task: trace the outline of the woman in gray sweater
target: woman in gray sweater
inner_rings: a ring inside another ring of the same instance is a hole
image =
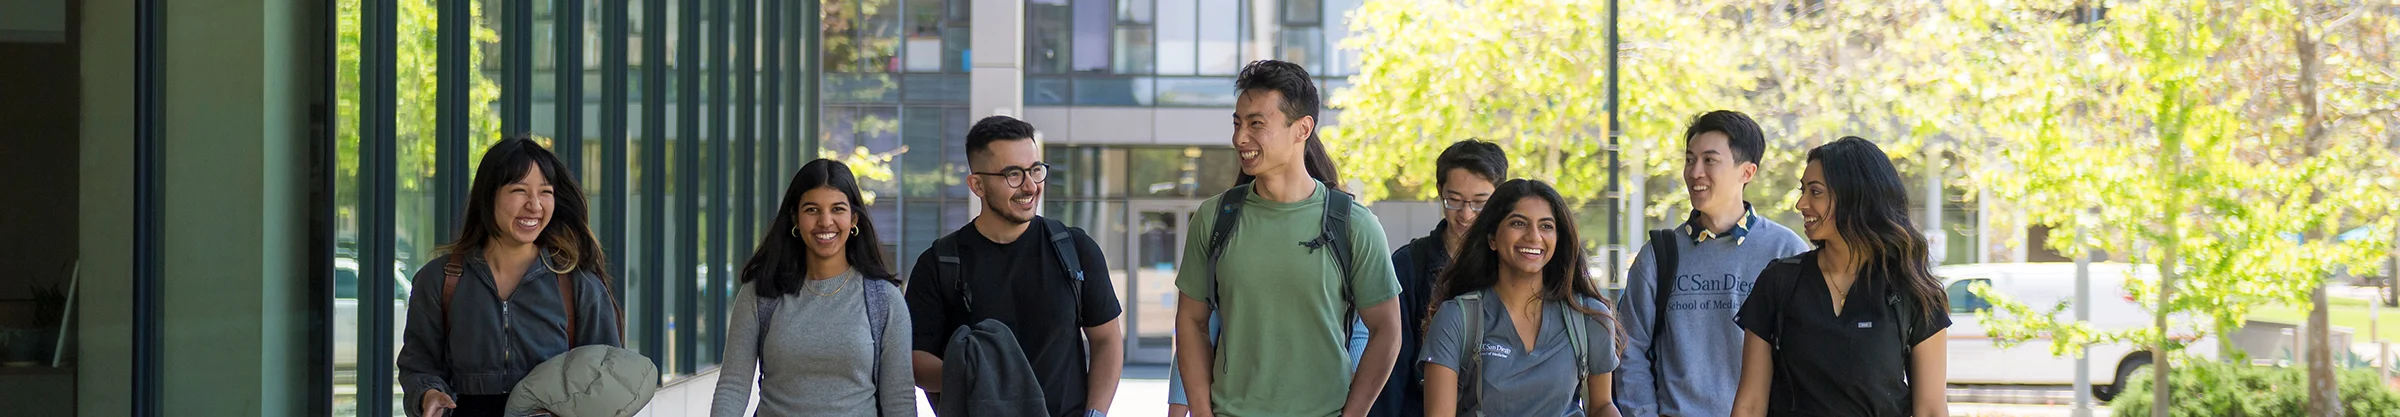
[[[784,196],[768,234],[739,274],[742,285],[731,310],[711,416],[723,417],[746,416],[754,381],[760,390],[757,415],[910,416],[916,411],[914,382],[909,365],[911,323],[898,288],[899,281],[880,255],[880,245],[854,177],[845,163],[820,158],[801,167]]]

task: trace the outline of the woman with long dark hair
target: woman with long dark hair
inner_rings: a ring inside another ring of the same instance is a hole
[[[1552,187],[1540,181],[1519,179],[1500,184],[1466,235],[1453,263],[1439,274],[1434,300],[1442,300],[1433,307],[1425,337],[1423,362],[1426,415],[1431,416],[1469,415],[1544,416],[1576,415],[1616,416],[1610,378],[1618,362],[1617,324],[1611,308],[1591,281],[1569,206]]]
[[[1907,187],[1884,152],[1863,138],[1846,137],[1809,151],[1797,209],[1804,217],[1805,234],[1819,249],[1772,262],[1760,275],[1736,320],[1747,333],[1742,371],[1734,407],[1735,416],[1946,416],[1946,355],[1947,301],[1929,267],[1928,243],[1910,220]]]
[[[822,158],[803,165],[792,180],[763,239],[739,274],[741,285],[729,315],[722,354],[723,366],[715,392],[711,416],[746,416],[754,382],[760,391],[757,415],[915,415],[915,386],[909,361],[912,325],[898,287],[900,282],[881,254],[881,244],[854,175],[844,163]]]
[[[560,159],[530,138],[519,136],[493,144],[478,163],[457,239],[437,249],[441,254],[415,272],[404,341],[396,362],[410,416],[436,415],[447,408],[456,416],[501,415],[510,391],[537,365],[576,346],[599,344],[622,347],[619,313],[609,288],[605,256],[587,224],[588,206],[574,176]]]

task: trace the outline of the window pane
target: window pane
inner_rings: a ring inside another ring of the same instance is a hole
[[[1110,59],[1111,22],[1114,14],[1110,0],[1078,0],[1074,3],[1073,56],[1071,71],[1078,72],[1103,72],[1108,70]]]
[[[899,71],[898,52],[902,36],[899,23],[899,12],[887,2],[824,2],[823,19],[823,50],[825,71],[836,73],[893,72]]]
[[[335,298],[331,320],[334,375],[350,375],[345,379],[335,379],[331,401],[334,413],[356,415],[362,397],[371,399],[383,397],[356,393],[360,347],[365,346],[361,329],[376,329],[378,324],[369,322],[359,307],[357,293],[362,255],[359,251],[361,203],[361,131],[360,104],[362,99],[361,68],[361,31],[362,7],[360,2],[338,2],[335,39],[338,59],[334,67],[335,89],[338,96],[334,123],[336,155],[336,167],[330,180],[334,182],[333,225],[336,234],[333,252]],[[404,320],[394,320],[390,326],[397,329]]]
[[[964,104],[968,101],[970,86],[970,77],[964,74],[909,74],[902,76],[905,87],[902,98],[905,102],[914,103]]]
[[[1070,103],[1071,94],[1070,81],[1064,77],[1053,77],[1028,76],[1026,80],[1025,97],[1025,104],[1031,106],[1058,105],[1066,105]]]
[[[1152,83],[1149,77],[1073,77],[1074,104],[1079,105],[1108,106],[1146,106],[1151,104]]]
[[[1302,65],[1312,74],[1323,73],[1323,55],[1322,30],[1314,27],[1288,27],[1281,32],[1278,47],[1277,59]]]
[[[1068,146],[1045,146],[1045,162],[1052,164],[1054,169],[1045,188],[1045,198],[1054,202],[1066,200],[1108,198],[1120,198],[1124,196],[1124,188],[1126,150],[1119,148]]]
[[[1116,45],[1114,69],[1116,74],[1148,74],[1154,72],[1157,60],[1152,39],[1151,28],[1145,27],[1118,27],[1116,35]]]
[[[1320,0],[1282,0],[1283,11],[1282,15],[1284,23],[1291,24],[1311,24],[1320,20]]]
[[[1131,189],[1129,194],[1138,197],[1187,198],[1202,198],[1222,192],[1232,186],[1240,170],[1231,149],[1206,149],[1199,147],[1179,148],[1142,148],[1130,150],[1128,181]]]
[[[1197,68],[1198,28],[1195,0],[1158,0],[1158,9],[1166,18],[1157,20],[1155,27],[1157,31],[1157,60],[1156,73],[1163,75],[1193,75]]]
[[[1242,38],[1239,0],[1198,0],[1198,72],[1204,75],[1234,75],[1242,64],[1239,46]]]
[[[1348,13],[1360,6],[1361,0],[1326,0],[1325,5],[1327,21],[1324,25],[1326,36],[1327,57],[1332,68],[1327,71],[1327,75],[1353,75],[1358,73],[1360,51],[1341,46],[1349,38],[1351,20]]]
[[[1230,107],[1234,105],[1237,93],[1234,87],[1234,80],[1230,78],[1202,78],[1180,77],[1178,78],[1159,78],[1158,83],[1158,103],[1162,106],[1216,107]]]
[[[1070,33],[1071,11],[1066,0],[1032,0],[1027,4],[1025,12],[1026,17],[1027,71],[1031,74],[1058,74],[1068,72],[1071,40]]]
[[[1118,19],[1120,23],[1139,24],[1153,23],[1153,0],[1118,0]]]

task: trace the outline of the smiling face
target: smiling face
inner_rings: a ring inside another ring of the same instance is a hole
[[[1809,161],[1804,172],[1800,197],[1794,207],[1803,217],[1804,234],[1807,239],[1817,241],[1834,241],[1840,237],[1832,222],[1835,207],[1833,191],[1826,185],[1820,161]]]
[[[1283,100],[1282,93],[1276,90],[1260,89],[1243,91],[1237,97],[1237,106],[1233,121],[1234,125],[1233,145],[1237,152],[1243,174],[1255,176],[1270,173],[1300,171],[1299,175],[1306,175],[1302,163],[1305,152],[1305,142],[1315,126],[1314,117],[1302,117],[1296,120],[1290,119],[1281,107]]]
[[[1482,204],[1488,201],[1496,188],[1496,184],[1490,179],[1463,168],[1453,168],[1441,174],[1446,177],[1440,186],[1441,198],[1445,200],[1445,207],[1442,214],[1455,234],[1463,234],[1467,228],[1473,224],[1479,216]],[[1452,205],[1463,205],[1467,207],[1451,208]]]
[[[1001,176],[969,175],[969,187],[982,201],[986,213],[1008,221],[1012,224],[1029,223],[1036,214],[1036,207],[1047,183],[1034,181],[1031,174],[1022,171],[1034,168],[1039,162],[1039,153],[1032,139],[995,140],[989,144],[985,154],[976,156],[972,162],[975,172],[999,173],[1010,171],[1019,171],[1021,185],[1012,187],[1007,178]]]
[[[1739,162],[1730,145],[1730,137],[1722,132],[1710,131],[1693,136],[1686,145],[1683,175],[1694,208],[1705,212],[1722,213],[1739,209],[1744,185],[1752,181],[1757,169],[1756,163]]]
[[[555,200],[554,189],[538,165],[530,166],[525,176],[500,187],[494,197],[493,220],[497,229],[505,232],[500,234],[517,244],[532,244],[538,241],[551,218]]]
[[[1554,250],[1558,236],[1557,220],[1550,204],[1541,198],[1525,198],[1519,200],[1494,231],[1491,242],[1491,249],[1501,255],[1501,264],[1506,270],[1538,276],[1554,254]]]
[[[846,243],[851,237],[850,231],[855,223],[855,211],[846,195],[838,189],[827,186],[805,191],[794,215],[794,226],[801,230],[804,245],[813,257],[819,259],[833,259],[843,257]]]

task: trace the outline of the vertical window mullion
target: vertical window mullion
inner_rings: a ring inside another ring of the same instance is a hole
[[[360,211],[358,245],[360,299],[390,299],[393,282],[399,278],[390,269],[365,266],[393,264],[396,257],[393,235],[395,220],[396,143],[395,139],[397,0],[365,0],[361,13],[360,43],[359,182]],[[394,414],[394,402],[386,395],[364,394],[392,392],[394,367],[391,362],[378,360],[358,360],[356,404],[361,415],[385,416]],[[363,328],[373,330],[359,334],[359,358],[383,358],[392,356],[394,343],[391,330],[396,324],[395,312],[389,303],[361,303],[365,310]]]
[[[758,228],[755,223],[758,201],[756,190],[758,167],[756,155],[759,126],[757,114],[757,32],[758,0],[742,0],[742,10],[735,15],[741,29],[737,37],[735,73],[737,77],[736,124],[739,144],[735,147],[737,156],[734,166],[736,182],[734,190],[736,213],[728,247],[729,262],[741,261]],[[728,276],[738,269],[728,263]]]
[[[556,85],[555,102],[556,118],[556,153],[572,173],[583,174],[583,84],[583,6],[580,0],[553,0],[553,29],[559,44],[554,47],[555,61],[553,73]],[[594,190],[594,182],[586,180],[583,183],[587,190]],[[605,187],[620,187],[613,183],[605,183]]]
[[[731,15],[730,0],[710,0],[712,9],[707,26],[710,33],[709,77],[711,106],[708,117],[711,128],[706,137],[711,146],[708,163],[709,180],[708,207],[703,210],[708,216],[706,242],[708,279],[704,298],[708,307],[704,314],[708,317],[702,322],[707,330],[705,340],[708,347],[701,350],[707,364],[717,364],[721,343],[725,305],[722,288],[730,268],[725,267],[729,246],[729,216],[733,212],[728,191],[731,111]]]
[[[502,120],[502,136],[511,136],[530,132],[533,83],[532,78],[532,4],[533,0],[505,1],[507,19],[501,41],[506,58],[503,62],[505,66],[505,80],[501,101],[505,110]]]
[[[608,199],[603,202],[602,222],[606,225],[601,239],[606,252],[618,258],[607,266],[613,278],[611,290],[622,300],[627,294],[625,267],[632,258],[625,247],[628,232],[625,200],[633,196],[628,179],[627,153],[629,120],[628,113],[628,15],[627,4],[603,1],[601,37],[602,103],[601,108],[602,182],[610,187]],[[632,346],[631,335],[621,335]]]
[[[676,212],[679,224],[675,240],[678,253],[673,276],[688,277],[674,282],[697,282],[691,274],[694,267],[702,265],[696,233],[700,227],[697,214],[699,203],[698,141],[701,134],[699,88],[701,77],[700,59],[699,0],[683,0],[679,12],[678,59],[676,64],[681,80],[677,83],[678,115],[675,121],[677,126],[677,163],[673,172],[679,183],[675,191],[681,208]],[[692,342],[697,336],[697,324],[692,321],[700,314],[697,306],[698,288],[688,284],[679,284],[675,286],[678,308],[673,320],[676,324],[676,338],[673,349],[676,353],[675,373],[688,375],[696,371],[697,352]]]
[[[783,97],[782,90],[783,56],[784,0],[766,0],[760,21],[764,24],[761,64],[764,70],[763,84],[759,90],[766,95],[758,103],[760,107],[757,111],[762,127],[758,137],[759,154],[764,156],[757,191],[759,202],[769,210],[761,214],[757,227],[767,227],[778,213],[780,180],[786,177],[782,172],[782,159]]]
[[[673,373],[669,367],[665,329],[668,267],[666,248],[666,231],[667,117],[668,77],[666,0],[642,0],[644,20],[643,36],[642,117],[642,233],[644,243],[642,252],[643,278],[641,326],[643,337],[640,351],[664,372]]]
[[[445,234],[457,229],[468,191],[468,137],[471,126],[471,81],[475,76],[471,63],[473,22],[472,17],[473,0],[441,0],[437,20],[437,128],[435,151],[436,155],[436,203],[441,213],[434,219],[435,229]]]

